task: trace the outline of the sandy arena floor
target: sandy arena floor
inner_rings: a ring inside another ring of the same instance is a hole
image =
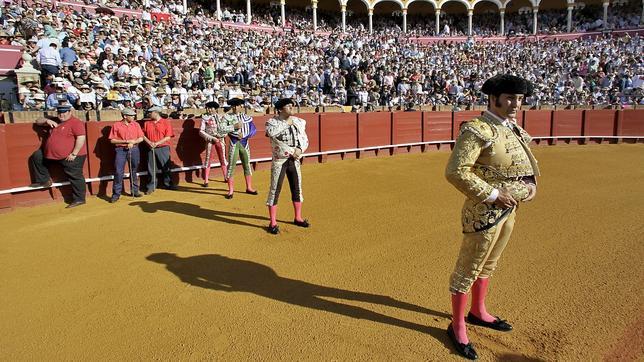
[[[280,201],[281,236],[268,235],[265,202],[269,171],[256,172],[255,181],[260,197],[238,193],[233,200],[224,200],[225,184],[213,180],[209,189],[186,183],[176,192],[162,190],[136,201],[125,196],[115,205],[94,197],[83,207],[65,211],[61,203],[22,209],[0,216],[3,233],[0,245],[0,360],[411,360],[459,360],[444,332],[449,320],[448,280],[460,243],[460,209],[463,197],[442,178],[448,154],[443,152],[304,165],[305,214],[314,225],[308,231],[287,223],[293,217],[287,185]],[[640,360],[644,354],[644,316],[643,312],[644,202],[644,144],[542,147],[535,150],[543,171],[536,201],[521,207],[515,232],[491,284],[488,309],[514,323],[515,331],[505,334],[471,326],[469,334],[483,360]]]

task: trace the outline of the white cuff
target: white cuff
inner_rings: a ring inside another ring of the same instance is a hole
[[[495,202],[499,194],[499,190],[494,188],[492,192],[488,198],[483,201],[486,203],[491,203]]]

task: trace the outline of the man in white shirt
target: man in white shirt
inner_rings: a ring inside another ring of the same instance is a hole
[[[228,97],[231,98],[237,98],[244,99],[245,97],[244,93],[241,89],[239,84],[236,81],[233,85],[233,86],[229,91]]]
[[[38,51],[37,57],[37,61],[41,68],[41,74],[42,80],[41,84],[44,84],[44,79],[50,74],[57,75],[60,69],[62,62],[57,46],[56,42],[51,42],[48,47],[42,48]]]

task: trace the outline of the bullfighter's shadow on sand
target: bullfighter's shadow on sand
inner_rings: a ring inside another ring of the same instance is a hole
[[[139,206],[143,212],[150,213],[155,213],[159,211],[172,212],[184,215],[188,215],[214,221],[224,222],[230,224],[260,228],[264,230],[265,226],[234,219],[232,218],[242,218],[246,219],[268,221],[267,217],[216,210],[206,209],[198,205],[175,201],[161,201],[157,202],[141,201],[136,201],[129,204],[131,206]]]
[[[448,349],[452,349],[445,330],[415,323],[382,314],[360,307],[323,299],[328,298],[349,300],[382,305],[449,319],[451,315],[394,299],[388,296],[353,291],[313,284],[298,280],[281,277],[270,267],[250,261],[234,259],[214,254],[200,255],[183,258],[171,253],[153,253],[145,259],[165,265],[167,270],[173,273],[183,282],[195,286],[218,291],[251,293],[263,297],[290,304],[359,319],[363,319],[375,322],[408,329],[428,334],[442,342]]]

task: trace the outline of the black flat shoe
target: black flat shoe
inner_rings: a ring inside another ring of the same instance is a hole
[[[245,193],[253,195],[258,195],[258,191],[254,190],[250,191],[252,190],[246,190]]]
[[[302,221],[300,221],[294,220],[294,224],[297,226],[307,228],[311,225],[310,224],[306,219]]]
[[[29,187],[34,188],[39,187],[48,188],[52,186],[53,182],[50,180],[49,180],[45,182],[38,182],[30,184]]]
[[[466,319],[468,323],[489,328],[500,331],[507,332],[512,330],[514,328],[505,320],[503,320],[498,317],[494,317],[497,319],[493,322],[487,322],[480,319],[470,312],[469,312]]]
[[[72,208],[80,206],[85,204],[87,202],[83,201],[75,201],[66,206],[66,208]]]
[[[138,193],[134,193],[132,196],[136,198],[144,197],[143,196],[141,193],[137,192]]]
[[[224,198],[228,199],[232,199],[233,198],[233,194],[228,194],[224,196],[226,197]]]
[[[458,342],[454,333],[451,322],[447,329],[447,333],[455,348],[460,355],[468,359],[473,360],[478,359],[478,355],[471,343],[465,344]]]
[[[207,188],[209,184],[206,182],[207,183],[203,183],[202,186],[202,187]]]
[[[279,226],[277,225],[271,226],[269,225],[267,229],[269,233],[274,234],[274,235],[279,234]]]

